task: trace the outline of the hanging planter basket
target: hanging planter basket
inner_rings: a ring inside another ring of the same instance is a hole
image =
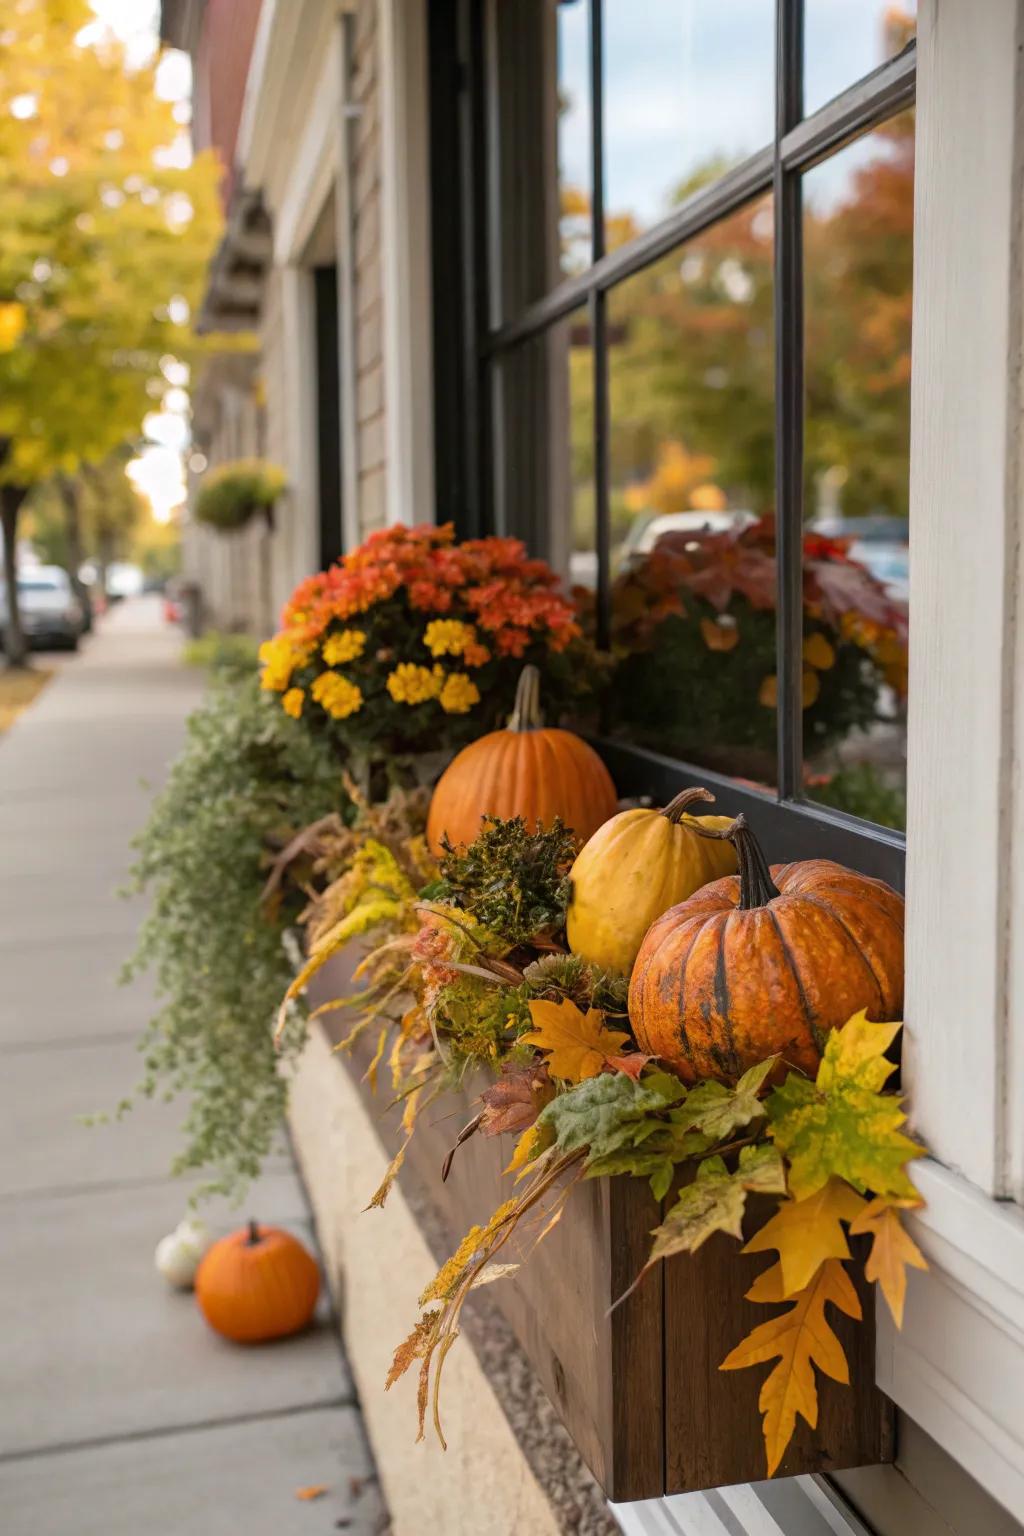
[[[239,460],[219,465],[204,475],[195,501],[195,518],[201,523],[223,532],[241,529],[261,512],[272,527],[274,508],[286,486],[285,473],[277,466],[263,460]]]

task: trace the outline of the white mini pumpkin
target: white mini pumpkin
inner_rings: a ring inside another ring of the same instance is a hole
[[[158,1271],[172,1287],[183,1290],[192,1288],[199,1264],[211,1244],[211,1237],[205,1223],[195,1218],[184,1218],[175,1229],[158,1243],[155,1253],[155,1264]]]

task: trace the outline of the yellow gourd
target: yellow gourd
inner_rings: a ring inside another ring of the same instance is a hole
[[[603,969],[628,976],[645,935],[652,922],[707,883],[737,871],[737,857],[731,843],[704,838],[692,829],[696,821],[715,831],[731,825],[729,816],[690,817],[686,809],[697,801],[713,801],[713,795],[701,787],[682,791],[665,809],[631,809],[615,815],[594,833],[579,854],[571,870],[572,895],[567,918],[567,939],[572,952]]]

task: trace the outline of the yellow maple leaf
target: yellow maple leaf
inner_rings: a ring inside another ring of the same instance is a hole
[[[825,1305],[830,1302],[852,1318],[859,1319],[862,1311],[855,1290],[842,1264],[833,1258],[826,1260],[795,1297],[789,1311],[754,1328],[720,1365],[721,1370],[740,1369],[777,1359],[777,1363],[763,1384],[759,1398],[769,1477],[776,1472],[794,1431],[797,1413],[813,1428],[817,1425],[818,1402],[814,1365],[837,1382],[849,1383],[849,1370],[842,1346],[825,1316]],[[760,1277],[747,1294],[750,1300],[776,1304],[786,1298],[781,1266],[777,1264]]]
[[[926,1271],[928,1265],[920,1250],[903,1227],[897,1208],[912,1208],[919,1202],[878,1198],[871,1201],[850,1227],[851,1233],[857,1235],[869,1233],[872,1237],[872,1250],[865,1264],[865,1275],[868,1280],[879,1284],[897,1327],[902,1327],[906,1287],[906,1265]]]
[[[826,1093],[845,1080],[855,1083],[859,1087],[878,1093],[896,1068],[895,1063],[886,1059],[885,1054],[902,1027],[902,1021],[870,1022],[863,1009],[851,1017],[842,1029],[830,1035],[827,1048],[817,1074],[816,1087]]]
[[[746,1244],[744,1252],[762,1252],[773,1248],[778,1250],[785,1297],[792,1296],[806,1287],[825,1260],[850,1258],[850,1251],[841,1223],[853,1221],[864,1209],[865,1201],[842,1180],[832,1176],[820,1190],[802,1200],[787,1199],[781,1202],[776,1213]]]
[[[570,999],[558,1003],[542,1000],[533,1001],[529,1004],[534,1030],[524,1034],[519,1039],[549,1053],[547,1064],[551,1074],[575,1084],[597,1075],[609,1062],[610,1058],[620,1054],[622,1046],[630,1039],[626,1032],[604,1029],[602,1012],[591,1007],[585,1016]]]

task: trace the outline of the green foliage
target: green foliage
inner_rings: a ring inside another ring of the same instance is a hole
[[[254,459],[223,463],[208,471],[201,482],[196,499],[195,514],[197,520],[220,530],[239,529],[259,511],[270,512],[285,488],[286,480],[283,470],[272,464]]]
[[[870,1023],[862,1012],[829,1037],[814,1084],[792,1072],[766,1101],[772,1139],[791,1165],[790,1188],[795,1198],[802,1201],[827,1185],[831,1177],[842,1179],[860,1193],[914,1199],[915,1190],[905,1171],[906,1163],[924,1152],[898,1129],[907,1119],[899,1096],[882,1092],[896,1065],[884,1056],[901,1026],[897,1023]]]
[[[183,658],[186,664],[207,670],[215,675],[220,674],[242,678],[255,674],[258,663],[258,642],[249,635],[210,631],[199,638],[188,641],[184,649]]]
[[[150,893],[153,905],[125,977],[152,969],[164,1002],[144,1034],[145,1076],[139,1091],[147,1096],[184,1094],[190,1102],[185,1125],[186,1146],[174,1164],[176,1174],[209,1168],[215,1177],[206,1188],[238,1195],[258,1173],[280,1127],[287,1093],[272,1039],[273,1016],[294,974],[283,942],[286,929],[296,918],[303,898],[288,892],[272,912],[260,905],[268,847],[280,847],[304,825],[345,805],[341,776],[327,746],[291,720],[262,695],[255,677],[242,686],[219,685],[189,721],[188,740],[137,844],[134,887]],[[296,1044],[301,1032],[289,1029],[284,1038],[285,1053]]]
[[[773,1057],[756,1065],[744,1073],[734,1088],[729,1088],[715,1080],[697,1084],[686,1097],[685,1122],[717,1141],[746,1126],[753,1120],[761,1118],[767,1113],[759,1095],[778,1058]]]
[[[446,840],[440,880],[427,891],[428,898],[448,902],[471,914],[478,923],[503,937],[511,948],[563,930],[570,893],[568,874],[576,852],[572,833],[557,818],[551,827],[531,832],[522,816],[505,821],[485,816],[483,832],[466,850],[454,850]]]
[[[886,784],[873,763],[861,762],[841,769],[823,782],[816,784],[810,792],[815,802],[828,805],[864,819],[874,824],[904,830],[906,825],[906,795],[900,788]]]

